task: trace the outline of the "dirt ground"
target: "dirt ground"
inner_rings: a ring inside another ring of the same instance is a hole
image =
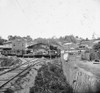
[[[99,65],[87,62],[84,62],[80,60],[80,56],[78,55],[79,56],[73,55],[72,54],[69,58],[69,60],[70,61],[66,62],[62,59],[62,64],[65,77],[66,75],[66,80],[67,80],[74,90],[75,93],[98,93],[100,92],[99,85],[100,87],[100,83],[99,74],[100,76],[99,72],[100,70]]]
[[[57,84],[60,79],[61,82],[58,84],[63,86],[63,84],[66,85],[64,86],[63,90],[64,89],[68,88],[69,85],[70,91],[70,93],[99,93],[100,91],[99,87],[100,85],[100,64],[93,64],[93,62],[84,61],[80,60],[80,55],[71,55],[69,56],[69,60],[70,61],[66,62],[62,59],[62,56],[60,60],[44,60],[46,65],[46,67],[45,67],[42,69],[46,71],[48,64],[47,66],[47,64],[48,62],[52,62],[53,61],[55,65],[59,68],[58,64],[59,65],[60,65],[62,69],[63,73],[62,74],[58,73],[60,74],[60,78],[54,75],[58,74],[55,71],[55,73],[51,71],[46,72],[47,74],[47,75],[46,78],[41,78],[41,80],[45,80],[42,82],[44,82],[48,85],[49,84],[44,81],[47,80],[49,82],[48,80],[56,80],[56,82]],[[10,83],[9,87],[10,85],[9,89],[13,90],[13,92],[4,92],[6,93],[34,93],[32,88],[34,88],[34,83],[35,85],[37,81],[35,82],[37,74],[39,76],[40,76],[44,77],[46,74],[42,74],[41,76],[41,73],[46,73],[40,70],[38,69],[40,69],[42,65],[40,66],[41,65],[36,65],[37,70],[33,68],[32,68],[28,71],[27,71],[23,74],[17,78],[11,83]],[[64,81],[63,82],[63,83],[61,83],[62,81],[62,77],[63,79],[65,76],[66,81]],[[12,73],[10,74],[9,72],[9,77],[12,77]],[[7,74],[4,76],[6,80],[7,75],[8,76]],[[44,85],[40,85],[44,88],[46,87]],[[50,92],[51,93],[59,93],[57,92]],[[16,74],[16,72],[15,74],[13,70],[13,75]],[[59,89],[58,86],[58,85],[55,87]],[[67,93],[65,92],[58,92],[61,93]],[[50,82],[50,84],[53,83],[55,82]],[[2,80],[3,77],[0,76]],[[67,90],[65,91],[69,91],[69,89]],[[28,61],[31,60],[30,58]],[[22,59],[21,59],[21,60],[25,61]],[[41,59],[40,59],[41,61],[43,60]],[[51,75],[50,76],[50,77],[47,76]],[[65,84],[64,82],[65,82],[67,83]],[[48,86],[49,88],[51,87],[49,86]],[[44,92],[42,92],[40,93],[44,93]],[[66,84],[68,85],[67,87]],[[49,93],[47,92],[45,92],[46,93]],[[35,88],[37,88],[36,86]],[[31,88],[31,92],[30,91]],[[38,91],[37,93],[39,93]],[[41,72],[38,72],[39,71]]]

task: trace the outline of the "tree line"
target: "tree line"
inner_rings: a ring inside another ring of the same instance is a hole
[[[2,39],[4,38],[0,37],[0,45],[4,45],[2,44],[7,41],[12,41],[16,39],[23,39],[27,41],[25,42],[29,42],[28,43],[32,41],[33,39],[28,35],[25,37],[18,36],[14,35],[16,36],[9,35],[7,39]]]
[[[37,38],[33,40],[31,36],[28,35],[24,37],[19,36],[15,35],[16,36],[9,35],[7,39],[2,39],[4,38],[0,37],[0,44],[1,46],[4,42],[13,40],[18,39],[23,39],[27,41],[25,42],[31,43],[29,42],[36,41],[34,42],[48,43],[55,43],[59,44],[56,42],[61,42],[62,44],[65,43],[71,42],[76,43],[80,41],[81,40],[88,40],[88,38],[84,39],[77,37],[79,36],[68,35],[62,36],[58,38],[54,37],[56,38],[53,37],[49,38],[40,38],[42,37],[38,38]]]

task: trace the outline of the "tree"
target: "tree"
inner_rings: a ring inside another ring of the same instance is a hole
[[[89,41],[88,37],[87,39],[86,37],[86,41]]]
[[[33,40],[28,34],[26,37],[22,37],[28,42],[34,41]]]
[[[0,35],[0,45],[3,45],[4,42],[8,40],[3,39]]]
[[[9,35],[8,38],[9,41],[17,39],[22,39],[22,37],[18,36],[14,35],[16,36]]]
[[[79,38],[77,35],[76,38]]]
[[[72,35],[66,35],[64,38],[65,41],[76,43],[77,42],[76,38]]]
[[[11,36],[10,34],[8,37],[8,40],[12,40],[13,38],[12,34]]]
[[[98,43],[93,46],[93,50],[98,51],[100,51],[100,42]]]

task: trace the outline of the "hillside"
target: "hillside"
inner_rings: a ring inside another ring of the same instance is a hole
[[[100,73],[99,73],[100,69],[99,70],[97,65],[96,67],[93,65],[89,65],[89,62],[81,63],[84,61],[80,61],[80,57],[76,57],[75,55],[73,56],[71,56],[68,63],[67,63],[63,60],[62,64],[63,66],[64,75],[66,76],[66,79],[70,86],[73,88],[74,92],[75,93],[98,93],[100,92],[99,85],[100,87]],[[97,74],[97,70],[99,74],[99,76],[99,77],[96,76],[98,76]]]

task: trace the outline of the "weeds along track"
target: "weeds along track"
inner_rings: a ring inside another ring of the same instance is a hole
[[[62,63],[63,67],[64,74],[66,77],[67,82],[68,82],[73,89],[74,91],[74,93],[99,93],[100,91],[99,86],[100,88],[100,79],[97,79],[92,73],[86,72],[80,68],[76,65],[76,60],[74,59],[75,60],[70,60],[70,61],[66,63],[65,61],[64,63],[64,59]]]
[[[30,89],[30,92],[28,93],[73,93],[73,90],[72,89],[66,81],[66,79],[63,73],[63,71],[61,65],[59,63],[62,61],[59,59],[57,60],[53,60],[52,62],[48,62],[48,63],[43,65],[38,71],[38,73],[35,79],[35,80],[34,87],[33,85]]]
[[[32,61],[33,62],[28,61],[22,64],[15,67],[8,69],[10,70],[4,71],[1,73],[0,72],[0,76],[1,76],[5,74],[15,70],[25,65],[29,65],[27,64],[32,63],[38,60],[37,58],[36,60]]]
[[[30,60],[25,60],[27,61],[22,64],[18,66],[12,68],[8,70],[4,71],[0,73],[0,93],[3,92],[1,93],[6,93],[2,91],[4,91],[12,85],[10,84],[14,84],[17,79],[18,82],[19,77],[21,81],[21,78],[25,76],[26,74],[30,72],[30,70],[34,69],[35,70],[39,69],[35,67],[37,66],[35,65],[38,65],[44,62],[44,59],[34,59]],[[16,72],[16,70],[18,70],[21,69],[20,71]],[[15,71],[15,75],[14,73]],[[7,79],[4,79],[5,78]]]

